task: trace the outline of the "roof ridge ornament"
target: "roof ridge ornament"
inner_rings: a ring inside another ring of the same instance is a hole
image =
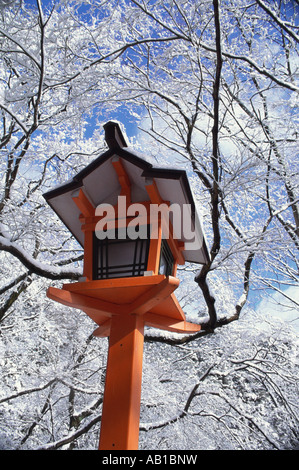
[[[104,125],[105,136],[105,140],[107,144],[110,149],[117,149],[121,148],[126,147],[128,146],[124,137],[122,131],[118,122],[110,121],[105,124]]]

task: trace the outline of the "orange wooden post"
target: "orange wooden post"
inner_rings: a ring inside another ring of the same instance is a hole
[[[112,317],[111,325],[104,397],[102,415],[99,450],[138,450],[140,410],[144,334],[144,320],[142,315],[126,315],[116,315]]]
[[[73,193],[72,198],[78,208],[81,212],[79,219],[81,222],[85,223],[85,218],[89,218],[93,217],[95,213],[95,209],[91,203],[82,189],[81,188]],[[84,241],[84,261],[83,276],[87,278],[85,279],[91,281],[93,277],[92,254],[93,236],[93,231],[89,230],[85,230]]]

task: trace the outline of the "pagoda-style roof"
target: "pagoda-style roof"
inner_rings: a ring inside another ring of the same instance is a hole
[[[113,165],[113,161],[121,159],[122,165],[130,181],[131,195],[131,202],[136,203],[149,200],[149,196],[146,190],[146,181],[154,180],[162,200],[167,201],[171,204],[179,204],[182,209],[184,204],[189,205],[192,224],[192,228],[198,241],[196,249],[185,249],[183,254],[186,261],[204,264],[208,262],[209,256],[201,224],[197,215],[193,196],[189,184],[186,172],[182,170],[165,168],[157,168],[144,159],[127,145],[118,123],[109,122],[104,126],[105,132],[105,139],[108,145],[109,149],[88,165],[69,181],[44,194],[46,200],[54,211],[82,246],[84,242],[84,234],[81,229],[81,223],[79,219],[80,211],[72,199],[77,191],[81,188],[94,207],[104,203],[116,205],[121,188],[118,176]],[[181,230],[182,235],[181,240],[185,242],[183,235],[185,231]]]

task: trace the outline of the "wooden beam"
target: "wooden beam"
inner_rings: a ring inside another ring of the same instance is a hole
[[[161,198],[161,197],[155,181],[155,180],[150,178],[146,178],[145,181],[145,187],[148,194],[150,198],[152,204],[161,204],[166,202]]]
[[[89,297],[89,296],[76,293],[63,289],[53,288],[55,287],[49,287],[47,291],[47,297],[64,305],[83,310],[83,311],[88,310],[98,312],[101,316],[105,316],[110,317],[114,314],[120,314],[123,310],[122,306],[117,304],[113,304],[100,299]]]
[[[181,265],[185,265],[185,260],[182,252],[184,248],[184,244],[180,241],[176,239],[171,222],[169,219],[169,213],[167,214],[168,216],[166,217],[162,209],[161,213],[162,233],[168,233],[167,241],[175,259]],[[150,198],[151,203],[159,205],[161,204],[165,204],[169,207],[169,202],[163,200],[160,194],[156,183],[154,179],[145,179],[145,186],[148,194]]]
[[[103,321],[103,323],[99,325],[99,327],[93,332],[93,336],[98,337],[106,337],[110,335],[111,321],[111,319]]]
[[[143,314],[149,311],[164,300],[171,295],[174,290],[179,286],[179,279],[169,276],[157,285],[154,286],[142,295],[129,305],[129,309],[132,313],[137,314]]]
[[[144,316],[145,325],[149,326],[172,332],[181,333],[195,333],[201,330],[201,326],[196,324],[191,323],[186,321],[180,321],[176,319],[158,314],[146,313]]]
[[[159,275],[160,254],[161,250],[162,232],[161,221],[161,217],[159,217],[157,224],[153,224],[151,229],[152,231],[151,235],[149,251],[147,269],[148,271],[152,271],[155,275]]]
[[[122,196],[126,196],[127,200],[127,205],[131,203],[131,184],[129,178],[121,160],[119,157],[114,157],[112,160],[112,164],[117,174],[121,189],[120,195]]]
[[[72,196],[72,198],[75,203],[81,212],[81,213],[85,216],[83,217],[94,216],[95,210],[94,206],[92,204],[87,197],[82,188],[80,188],[80,189],[74,192]]]

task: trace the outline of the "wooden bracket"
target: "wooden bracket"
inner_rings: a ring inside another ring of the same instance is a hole
[[[161,197],[155,181],[154,179],[150,178],[146,178],[145,181],[145,187],[148,194],[150,198],[152,204],[161,204],[166,202],[161,198]]]
[[[95,210],[95,208],[87,197],[82,188],[79,188],[81,189],[75,191],[72,195],[72,198],[75,203],[85,218],[86,217],[90,217],[94,216]]]
[[[117,174],[121,188],[121,191],[120,196],[126,196],[127,200],[127,204],[128,206],[131,202],[131,184],[129,178],[121,160],[119,157],[114,157],[112,160],[112,164]]]

